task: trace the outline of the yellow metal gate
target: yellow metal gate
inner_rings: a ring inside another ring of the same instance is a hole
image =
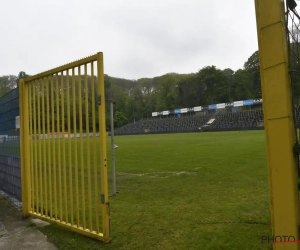
[[[22,167],[22,191],[23,217],[31,215],[47,221],[56,223],[79,233],[93,237],[106,242],[110,242],[110,212],[108,196],[105,114],[104,80],[103,65],[103,53],[97,54],[28,78],[20,80],[21,161]]]

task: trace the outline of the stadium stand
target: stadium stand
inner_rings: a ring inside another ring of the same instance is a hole
[[[238,130],[242,129],[243,130],[258,129],[262,127],[263,121],[263,111],[261,110],[254,110],[252,111],[241,111],[224,113],[211,125],[209,129],[210,131],[231,130]]]
[[[251,110],[231,112],[225,109],[218,109],[215,113],[205,114],[201,112],[192,115],[190,114],[179,117],[158,117],[147,119],[143,119],[134,123],[128,124],[116,130],[114,134],[118,135],[140,134],[157,133],[172,133],[176,132],[217,131],[240,130],[245,130],[264,129],[263,124],[263,110]],[[297,118],[297,122],[300,126],[300,109],[297,109],[298,114]]]
[[[167,117],[159,118],[143,119],[137,122],[128,124],[116,130],[115,134],[118,135],[133,134],[156,133],[164,133],[179,132],[186,131],[184,132],[194,131],[198,131],[200,127],[206,124],[211,117],[210,115],[199,114],[201,115],[189,115],[178,117]]]

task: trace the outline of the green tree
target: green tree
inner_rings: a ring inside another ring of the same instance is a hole
[[[205,93],[205,99],[202,105],[205,104],[205,105],[223,102],[226,102],[228,99],[228,88],[226,76],[222,70],[216,68],[216,66],[208,66],[203,68],[198,72],[198,77],[200,84],[201,88]]]
[[[261,98],[261,88],[260,71],[259,54],[258,50],[251,55],[245,63],[244,65],[244,69],[247,73],[249,80],[249,82],[250,86],[246,88],[249,89],[251,92],[251,98]]]
[[[128,120],[126,116],[123,112],[117,111],[116,111],[114,115],[114,124],[116,127],[120,127],[126,124],[127,124]]]
[[[7,93],[13,89],[17,87],[17,77],[13,75],[5,75],[0,77],[0,96],[1,96]]]
[[[173,109],[175,108],[176,90],[176,81],[175,77],[171,74],[166,74],[159,79],[158,84],[155,91],[156,91],[157,102],[156,105],[157,110],[161,110],[160,111]]]
[[[252,99],[253,98],[252,89],[252,84],[251,77],[249,77],[249,72],[245,70],[239,69],[239,70],[235,72],[234,76],[233,85],[235,99],[238,100]]]
[[[233,88],[233,79],[234,71],[232,69],[228,68],[224,69],[223,72],[226,78],[227,91],[225,87],[224,92],[226,92],[228,93],[228,99],[226,99],[230,102],[235,101],[234,97],[235,99]],[[225,97],[227,95],[224,93]]]

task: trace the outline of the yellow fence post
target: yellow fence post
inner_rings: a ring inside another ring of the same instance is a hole
[[[284,10],[284,1],[280,0],[255,0],[257,27],[258,42],[259,46],[260,66],[264,116],[265,129],[270,193],[271,203],[272,230],[273,236],[294,236],[297,241],[299,238],[299,207],[298,176],[293,148],[296,141],[292,109],[291,86],[288,64],[288,47],[286,25]],[[274,244],[274,249],[283,249],[294,250],[299,249],[299,243]]]
[[[24,218],[28,217],[31,209],[31,202],[30,179],[30,154],[29,149],[30,145],[29,138],[29,131],[28,108],[28,84],[27,86],[21,78],[19,84],[19,88],[20,122],[20,142],[21,148],[20,146],[21,166],[21,174],[22,196],[22,213]]]
[[[103,55],[104,53],[97,53],[97,60],[98,82],[98,93],[100,97],[99,113],[100,125],[100,132],[99,130],[100,142],[101,174],[101,196],[102,210],[102,214],[103,236],[105,241],[108,242],[110,241],[110,209],[108,199],[108,190],[107,171],[107,167],[108,163],[107,163],[106,140],[106,130],[105,107],[105,102],[104,79]]]

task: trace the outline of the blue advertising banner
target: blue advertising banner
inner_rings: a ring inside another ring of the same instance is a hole
[[[175,109],[174,112],[176,114],[180,114],[181,112],[181,110],[179,109]]]
[[[243,102],[243,106],[252,105],[253,105],[253,100],[244,100]]]
[[[208,108],[210,110],[216,109],[216,104],[211,104],[213,105],[209,105]]]

